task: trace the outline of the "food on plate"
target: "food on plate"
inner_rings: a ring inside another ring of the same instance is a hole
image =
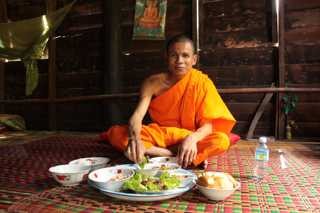
[[[172,165],[164,164],[160,166],[160,170],[177,169],[181,168],[177,165]]]
[[[232,189],[235,187],[236,183],[235,179],[230,175],[226,173],[218,172],[207,172],[203,173],[198,177],[197,184],[202,186],[210,188],[226,190],[224,189]]]
[[[118,168],[117,173],[108,181],[120,181],[129,177],[131,175],[122,171],[124,170],[119,169]]]
[[[125,191],[130,191],[143,193],[144,192],[159,192],[165,190],[173,189],[179,187],[181,182],[175,175],[171,175],[167,172],[163,172],[160,176],[152,176],[143,174],[139,172],[136,172],[133,177],[123,183],[122,190]]]
[[[156,157],[149,159],[149,162],[154,163],[177,163],[177,157]]]
[[[174,163],[146,163],[143,167],[142,169],[141,166],[137,165],[136,164],[137,170],[137,171],[145,175],[153,176],[160,175],[160,173],[167,171],[171,171],[179,169],[180,167],[178,164]]]
[[[181,167],[177,164],[173,163],[162,163],[164,164],[159,163],[154,165],[151,164],[150,169],[155,169],[164,171],[165,170],[171,170],[178,169]]]
[[[146,157],[145,156],[141,163],[138,164],[141,169],[145,169],[144,168],[147,163],[149,163],[149,159]]]

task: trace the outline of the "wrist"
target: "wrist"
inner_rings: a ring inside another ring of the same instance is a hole
[[[191,134],[187,137],[189,141],[190,141],[195,144],[197,144],[198,140],[199,142],[199,137],[197,133],[193,133]]]
[[[200,135],[198,132],[194,132],[192,133],[187,137],[190,138],[191,141],[199,141]]]

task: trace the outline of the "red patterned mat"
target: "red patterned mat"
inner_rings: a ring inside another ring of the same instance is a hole
[[[49,176],[48,168],[54,165],[67,163],[72,160],[83,157],[100,156],[107,156],[111,158],[113,163],[125,161],[121,154],[114,150],[107,144],[103,142],[99,142],[95,137],[79,136],[48,136],[47,138],[24,143],[18,142],[15,146],[12,142],[7,146],[0,146],[0,208],[6,208],[14,202],[30,195],[30,194],[52,188],[57,186],[56,182]]]
[[[7,209],[11,212],[174,212],[284,212],[320,212],[320,156],[316,153],[309,151],[297,151],[293,148],[287,149],[283,148],[285,156],[289,163],[289,169],[280,169],[279,156],[275,149],[271,149],[271,155],[266,178],[260,182],[256,182],[251,178],[253,163],[254,147],[237,145],[233,147],[223,155],[210,159],[209,170],[222,171],[231,173],[235,178],[241,182],[241,188],[226,200],[219,202],[209,201],[199,193],[197,189],[193,189],[180,197],[160,202],[126,202],[111,198],[96,191],[85,184],[75,187],[61,187],[48,176],[47,170],[50,165],[65,163],[73,159],[88,156],[107,156],[113,159],[115,163],[121,163],[125,160],[107,145],[89,138],[59,137],[52,137],[47,140],[37,141],[22,145],[20,151],[0,149],[1,171],[5,171],[0,176],[0,197],[3,207],[13,204]],[[9,188],[15,184],[18,185],[14,188]]]

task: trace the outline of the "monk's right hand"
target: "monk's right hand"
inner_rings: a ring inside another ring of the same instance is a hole
[[[144,159],[145,149],[143,144],[140,139],[140,130],[139,125],[135,124],[129,124],[128,131],[128,146],[126,152],[127,157],[132,161],[136,162],[134,163],[139,163]]]
[[[129,159],[130,160],[136,163],[138,163],[142,162],[144,158],[145,150],[143,143],[139,140],[136,140],[132,138],[129,138],[128,145],[127,149],[125,154]]]
[[[139,119],[139,115],[138,117],[134,115],[130,118],[128,126],[128,145],[127,152],[128,158],[132,161],[136,163],[140,163],[144,158],[145,150],[144,146],[141,140],[140,139],[140,134],[142,126],[141,120]]]

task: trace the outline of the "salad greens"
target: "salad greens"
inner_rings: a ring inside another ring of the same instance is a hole
[[[176,188],[180,186],[181,182],[175,175],[171,175],[167,172],[162,172],[160,176],[159,177],[155,176],[150,176],[142,174],[143,173],[136,172],[133,177],[128,180],[123,184],[122,189],[124,191],[131,191],[143,193],[144,192],[159,192],[165,190],[172,189]]]
[[[143,161],[138,164],[141,169],[144,169],[144,167],[148,162],[149,164],[149,161],[147,157],[145,155],[144,158],[145,159],[141,160]]]

